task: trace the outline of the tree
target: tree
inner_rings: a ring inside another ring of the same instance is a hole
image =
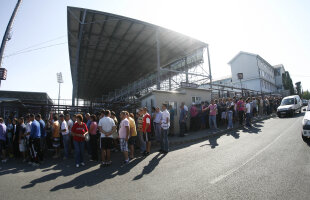
[[[288,71],[284,71],[286,72],[282,74],[282,78],[283,86],[285,90],[289,90],[290,91],[290,95],[292,95],[296,92],[294,92],[294,87],[291,77],[290,79],[290,75]]]
[[[299,95],[303,94],[301,92],[301,82],[297,82],[295,83],[296,87],[296,90],[298,95]]]
[[[307,89],[307,91],[304,91],[301,96],[302,99],[306,99],[309,100],[310,98],[310,93]]]

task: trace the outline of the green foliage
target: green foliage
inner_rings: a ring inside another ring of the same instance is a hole
[[[306,99],[309,100],[310,98],[310,93],[307,89],[307,91],[304,91],[301,96],[302,99]]]
[[[290,91],[290,95],[292,95],[296,92],[294,92],[294,87],[291,77],[290,79],[290,75],[288,71],[284,71],[286,72],[282,74],[282,78],[283,86],[285,90],[289,90]]]

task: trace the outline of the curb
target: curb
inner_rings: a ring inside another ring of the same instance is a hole
[[[185,144],[196,142],[198,142],[202,140],[204,140],[217,136],[221,136],[225,134],[233,131],[238,130],[244,127],[245,125],[240,126],[231,129],[227,129],[223,130],[207,135],[191,139],[186,140],[186,139],[182,141],[173,142],[169,142],[169,146],[172,147],[180,145]],[[275,117],[275,116],[273,113],[272,115],[261,118],[251,122],[253,123],[251,124],[255,123],[268,119]],[[156,146],[160,146],[158,145],[153,145]]]

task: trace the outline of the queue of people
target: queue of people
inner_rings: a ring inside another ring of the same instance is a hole
[[[139,109],[136,115],[122,110],[117,118],[115,112],[107,110],[102,110],[100,115],[92,115],[88,113],[84,117],[80,114],[73,115],[72,117],[68,114],[53,115],[53,118],[44,122],[40,114],[36,115],[32,114],[8,121],[7,126],[4,122],[4,118],[0,118],[0,150],[3,163],[7,162],[8,158],[17,158],[21,157],[21,160],[33,166],[39,166],[46,157],[47,148],[53,148],[54,155],[51,157],[54,159],[62,158],[64,161],[68,159],[72,151],[74,151],[75,167],[85,166],[84,151],[86,149],[91,161],[100,161],[101,168],[112,165],[111,152],[120,150],[124,157],[123,164],[128,164],[131,160],[136,158],[135,149],[139,148],[142,156],[145,157],[150,154],[152,141],[160,142],[161,146],[160,152],[166,154],[169,150],[168,131],[170,127],[170,114],[167,109],[167,105],[163,104],[161,108],[157,112],[156,122],[154,122],[146,107]],[[154,137],[151,130],[155,123],[155,128],[157,137]],[[63,147],[63,151],[60,151],[61,147]]]

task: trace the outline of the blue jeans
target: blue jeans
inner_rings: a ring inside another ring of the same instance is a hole
[[[161,135],[161,127],[160,123],[154,123],[155,125],[155,132],[156,140],[159,141],[160,141]]]
[[[138,135],[140,143],[140,148],[141,152],[144,152],[146,149],[146,144],[143,138],[143,132],[138,132]]]
[[[232,111],[228,111],[227,113],[228,121],[228,128],[233,128],[233,124],[232,120],[233,112]]]
[[[69,154],[69,146],[70,138],[69,134],[61,136],[63,137],[64,154],[64,157],[68,158]]]
[[[217,129],[216,119],[216,115],[209,115],[209,123],[210,129]]]
[[[75,154],[75,163],[78,164],[82,163],[83,161],[84,147],[85,141],[77,142],[79,141],[73,141]]]
[[[161,149],[166,152],[168,152],[169,148],[168,134],[168,130],[170,129],[164,130],[166,129],[162,129],[161,132],[160,142],[161,144]]]
[[[246,126],[252,126],[250,125],[251,113],[246,113]]]

